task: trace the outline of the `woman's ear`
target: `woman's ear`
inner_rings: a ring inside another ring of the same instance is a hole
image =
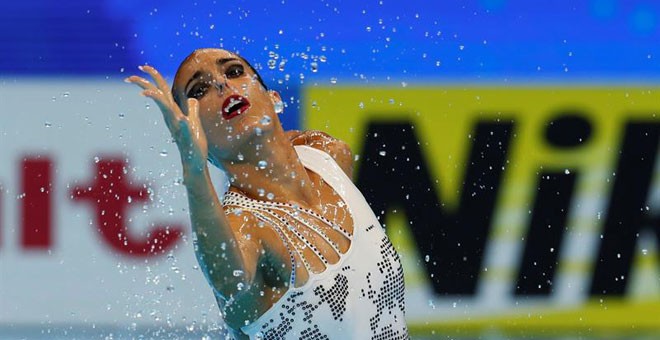
[[[273,104],[274,111],[277,115],[278,114],[282,113],[284,109],[284,103],[283,103],[279,94],[277,91],[270,90],[269,93],[271,100]]]
[[[282,101],[280,94],[276,91],[272,90],[269,90],[269,95],[273,104],[275,104]]]

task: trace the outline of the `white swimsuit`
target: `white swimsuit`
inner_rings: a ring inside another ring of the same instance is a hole
[[[350,179],[329,155],[322,151],[306,146],[294,146],[304,166],[322,177],[340,196],[347,205],[353,220],[354,227],[352,235],[334,226],[345,236],[351,238],[351,244],[347,252],[341,256],[337,263],[328,264],[315,248],[309,247],[325,263],[326,269],[320,273],[312,273],[302,254],[301,244],[308,244],[304,235],[314,231],[326,240],[326,235],[311,223],[305,224],[305,218],[323,218],[310,211],[289,214],[298,221],[296,228],[309,230],[287,233],[277,231],[290,252],[291,260],[300,259],[308,269],[309,279],[302,287],[294,287],[295,278],[293,274],[289,290],[275,304],[255,321],[240,329],[252,339],[306,339],[310,340],[333,339],[361,339],[388,340],[409,338],[404,317],[404,285],[403,270],[397,254],[376,217],[363,196]],[[287,207],[282,207],[280,215],[273,213],[268,207],[277,210],[278,206],[262,201],[253,200],[229,191],[222,201],[228,211],[232,209],[243,209],[252,210],[258,218],[273,226],[273,219],[277,219]]]

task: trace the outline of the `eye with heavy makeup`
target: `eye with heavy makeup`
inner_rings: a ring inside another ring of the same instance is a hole
[[[187,93],[186,96],[190,98],[200,99],[201,98],[208,93],[209,88],[213,86],[221,90],[222,86],[215,80],[211,79],[211,75],[207,73],[207,77],[202,78],[193,85]],[[235,62],[226,66],[224,74],[227,79],[233,79],[238,78],[244,75],[245,73],[243,65],[239,62]]]

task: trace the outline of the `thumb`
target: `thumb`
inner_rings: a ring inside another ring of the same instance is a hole
[[[199,102],[194,98],[188,98],[187,101],[188,111],[187,116],[192,119],[197,120],[199,120]]]

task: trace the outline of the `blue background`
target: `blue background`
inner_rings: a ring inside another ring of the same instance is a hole
[[[656,82],[660,77],[659,3],[655,1],[594,0],[576,1],[471,0],[467,1],[377,1],[204,1],[191,2],[135,1],[69,1],[27,0],[0,2],[0,75],[4,77],[40,76],[102,76],[114,81],[136,72],[136,66],[143,63],[153,64],[165,74],[172,75],[181,60],[194,49],[202,47],[221,47],[239,52],[254,64],[271,87],[280,91],[288,101],[289,113],[284,124],[296,128],[299,115],[297,102],[301,86],[320,84],[385,84],[395,86],[410,84],[448,82],[604,82]]]

